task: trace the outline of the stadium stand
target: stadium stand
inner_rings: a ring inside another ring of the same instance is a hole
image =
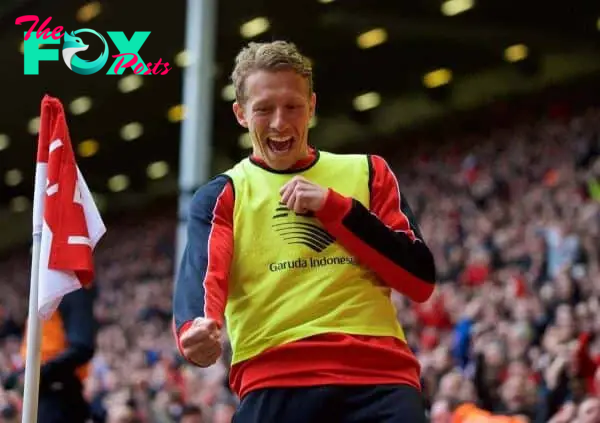
[[[466,422],[477,413],[488,412],[484,421],[568,422],[591,423],[600,421],[600,138],[600,108],[591,108],[575,116],[558,114],[507,129],[492,131],[466,150],[445,149],[431,155],[421,155],[406,165],[399,157],[395,163],[403,194],[410,200],[424,235],[435,255],[440,283],[432,300],[417,306],[396,295],[394,300],[411,345],[421,361],[423,385],[429,402],[432,423]],[[129,216],[109,225],[109,232],[98,248],[98,298],[95,312],[101,324],[97,340],[98,347],[86,389],[97,422],[117,423],[230,422],[237,401],[227,389],[227,353],[219,364],[207,369],[192,368],[178,356],[171,332],[171,301],[176,203],[172,202],[142,216]],[[27,306],[29,271],[27,252],[16,252],[2,262],[0,270],[0,369],[4,386],[0,393],[0,422],[17,422],[20,405],[22,381],[10,375],[23,364],[18,349]]]

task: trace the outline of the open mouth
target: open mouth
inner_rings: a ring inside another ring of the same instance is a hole
[[[294,139],[291,135],[288,137],[267,137],[267,145],[271,151],[277,154],[284,154],[290,151],[293,145]]]

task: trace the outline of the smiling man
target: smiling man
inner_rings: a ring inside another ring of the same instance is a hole
[[[427,300],[434,290],[435,264],[387,163],[380,156],[331,154],[311,147],[308,141],[309,123],[316,106],[310,62],[290,43],[277,41],[269,43],[250,43],[237,56],[232,78],[237,93],[233,111],[238,123],[249,131],[254,149],[249,157],[205,184],[195,194],[189,212],[188,239],[174,293],[174,328],[178,346],[183,356],[196,366],[207,367],[216,363],[222,353],[221,332],[227,330],[232,346],[230,385],[241,401],[235,416],[235,423],[328,421],[332,422],[425,422],[419,364],[408,346],[390,296],[392,289],[419,303]]]

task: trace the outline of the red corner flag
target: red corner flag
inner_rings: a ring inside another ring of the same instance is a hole
[[[62,104],[58,99],[46,95],[42,101],[40,127],[38,145],[33,214],[33,234],[41,234],[38,287],[38,311],[41,319],[47,319],[56,310],[63,296],[91,283],[94,277],[93,251],[97,243],[106,231],[104,224],[85,181],[77,166]]]

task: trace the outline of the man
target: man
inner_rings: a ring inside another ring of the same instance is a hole
[[[578,423],[592,423],[600,421],[600,400],[595,397],[588,397],[583,400],[579,406],[578,410],[577,419]]]
[[[230,385],[241,401],[234,418],[236,423],[325,421],[330,422],[425,422],[420,389],[419,364],[407,344],[390,297],[392,288],[418,302],[427,301],[434,288],[435,272],[433,256],[423,241],[404,198],[400,197],[397,180],[382,157],[359,155],[335,155],[309,147],[308,129],[316,104],[310,64],[292,44],[280,41],[262,44],[252,43],[238,54],[232,76],[237,96],[232,108],[238,123],[249,131],[253,145],[252,155],[225,173],[212,179],[195,194],[189,212],[189,235],[174,293],[174,328],[181,354],[200,368],[213,365],[222,353],[220,338],[226,322],[232,349]]]
[[[95,346],[96,323],[93,312],[94,289],[83,288],[64,296],[58,308],[50,318],[42,323],[41,360],[38,411],[38,423],[85,423],[90,415],[89,405],[83,395],[83,385],[89,371],[89,363],[94,354]],[[22,357],[26,358],[26,333],[23,338]]]

